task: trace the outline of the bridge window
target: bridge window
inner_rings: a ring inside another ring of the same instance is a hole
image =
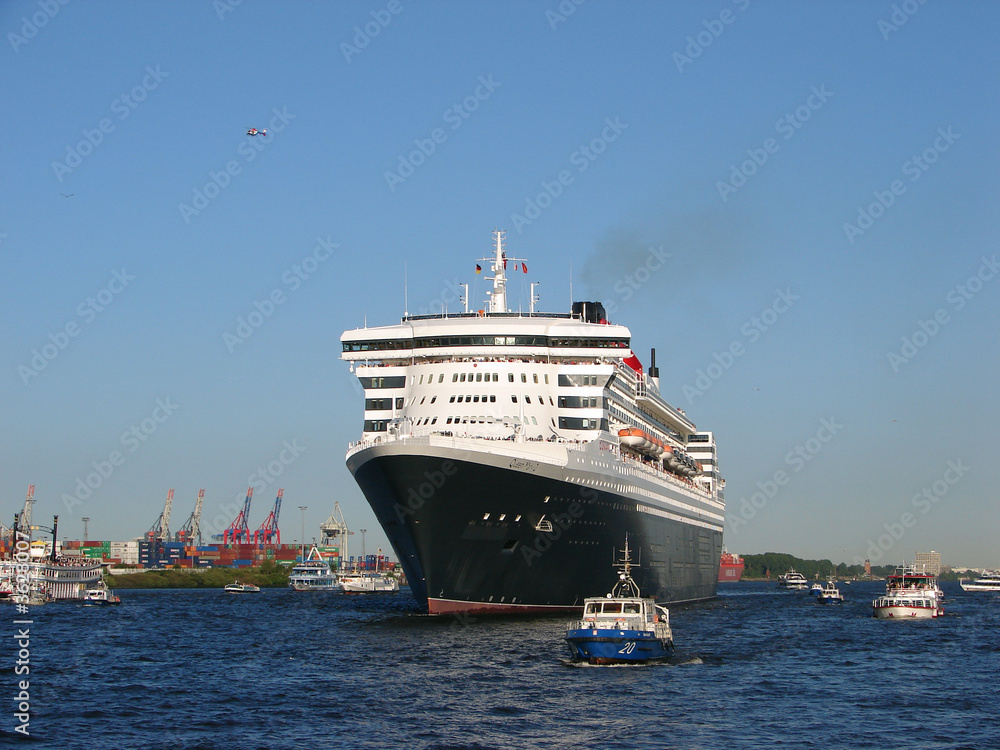
[[[401,388],[405,386],[405,376],[382,376],[378,377],[360,377],[359,381],[364,389],[378,389]]]

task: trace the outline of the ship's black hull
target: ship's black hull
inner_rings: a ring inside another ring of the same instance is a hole
[[[596,487],[583,486],[524,467],[525,462],[492,463],[402,452],[375,453],[369,456],[355,455],[348,463],[401,562],[415,598],[431,613],[517,613],[578,609],[586,596],[601,596],[611,589],[617,578],[613,564],[627,536],[638,566],[632,574],[644,595],[652,595],[661,603],[706,599],[715,595],[722,541],[721,531],[636,510],[637,501]]]

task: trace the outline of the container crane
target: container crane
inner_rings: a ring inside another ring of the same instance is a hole
[[[354,534],[348,527],[345,521],[338,501],[336,501],[331,516],[320,525],[321,537],[321,546],[337,546],[339,550],[339,560],[343,561],[348,559],[348,536]]]
[[[18,520],[18,527],[26,533],[30,530],[32,509],[34,502],[34,493],[35,485],[31,484],[28,489],[24,506]]]
[[[147,541],[159,541],[166,542],[170,540],[169,527],[169,520],[172,508],[174,489],[169,489],[165,503],[164,508],[157,520],[146,534]]]
[[[176,534],[176,541],[190,544],[196,539],[199,546],[202,542],[200,527],[200,519],[202,511],[205,490],[201,488],[197,498],[195,508],[191,515]]]
[[[252,500],[253,490],[253,486],[249,487],[244,506],[237,517],[229,527],[223,532],[222,539],[225,544],[238,543],[249,544],[251,540],[251,536],[248,526],[248,519]]]
[[[283,493],[283,488],[279,488],[273,510],[254,534],[254,545],[280,544],[280,532],[278,526],[278,520]]]

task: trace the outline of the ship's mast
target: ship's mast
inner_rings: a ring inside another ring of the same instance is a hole
[[[508,313],[506,293],[506,271],[505,267],[506,261],[503,251],[503,241],[506,231],[497,229],[492,232],[495,240],[494,255],[492,260],[493,282],[493,290],[488,292],[489,298],[488,309],[490,313]]]

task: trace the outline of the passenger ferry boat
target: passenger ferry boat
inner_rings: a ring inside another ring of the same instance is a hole
[[[959,583],[963,590],[967,592],[1000,592],[1000,571],[992,571],[986,570],[979,577],[972,581],[967,581],[967,579],[960,579]]]
[[[261,590],[259,586],[252,584],[235,581],[232,583],[225,585],[224,590],[227,593],[235,593],[239,594],[246,593],[260,593]]]
[[[289,577],[289,586],[296,591],[339,591],[337,577],[331,570],[328,562],[323,558],[322,554],[317,547],[313,544],[308,555],[293,567]]]
[[[503,231],[495,231],[491,257],[482,259],[493,283],[484,309],[469,311],[466,284],[464,312],[404,316],[399,324],[346,331],[341,337],[343,352],[365,391],[362,437],[347,450],[347,463],[394,548],[415,597],[430,613],[471,612],[519,613],[574,610],[599,590],[603,561],[613,557],[616,544],[628,533],[646,562],[636,582],[662,603],[706,599],[715,595],[721,557],[724,513],[723,482],[718,473],[714,437],[661,397],[654,350],[647,373],[632,351],[630,329],[609,322],[600,302],[574,302],[570,313],[536,313],[534,283],[528,312],[512,312],[507,304],[507,272],[527,273],[526,261],[506,255]]]
[[[102,569],[100,561],[82,560],[73,560],[66,558],[60,558],[55,561],[45,558],[34,557],[24,564],[10,559],[0,561],[0,593],[0,598],[15,598],[16,581],[20,575],[26,577],[32,591],[44,591],[48,600],[80,600],[85,596],[85,591],[96,586],[101,579]]]
[[[800,590],[809,588],[809,584],[807,578],[800,572],[791,569],[786,573],[778,576],[778,586],[782,588]]]
[[[933,574],[922,572],[916,572],[914,568],[904,566],[888,577],[885,595],[873,601],[873,616],[880,619],[931,619],[944,615],[943,595]]]
[[[345,593],[396,593],[400,589],[398,582],[393,578],[377,572],[364,572],[366,573],[349,574],[341,575],[339,583],[341,590]]]
[[[626,538],[618,581],[610,593],[603,597],[589,597],[585,600],[582,618],[576,628],[568,631],[566,637],[573,660],[597,665],[616,664],[639,664],[665,659],[673,650],[672,632],[669,622],[669,610],[657,604],[652,597],[642,597],[639,589],[631,576],[631,563],[629,546]]]

